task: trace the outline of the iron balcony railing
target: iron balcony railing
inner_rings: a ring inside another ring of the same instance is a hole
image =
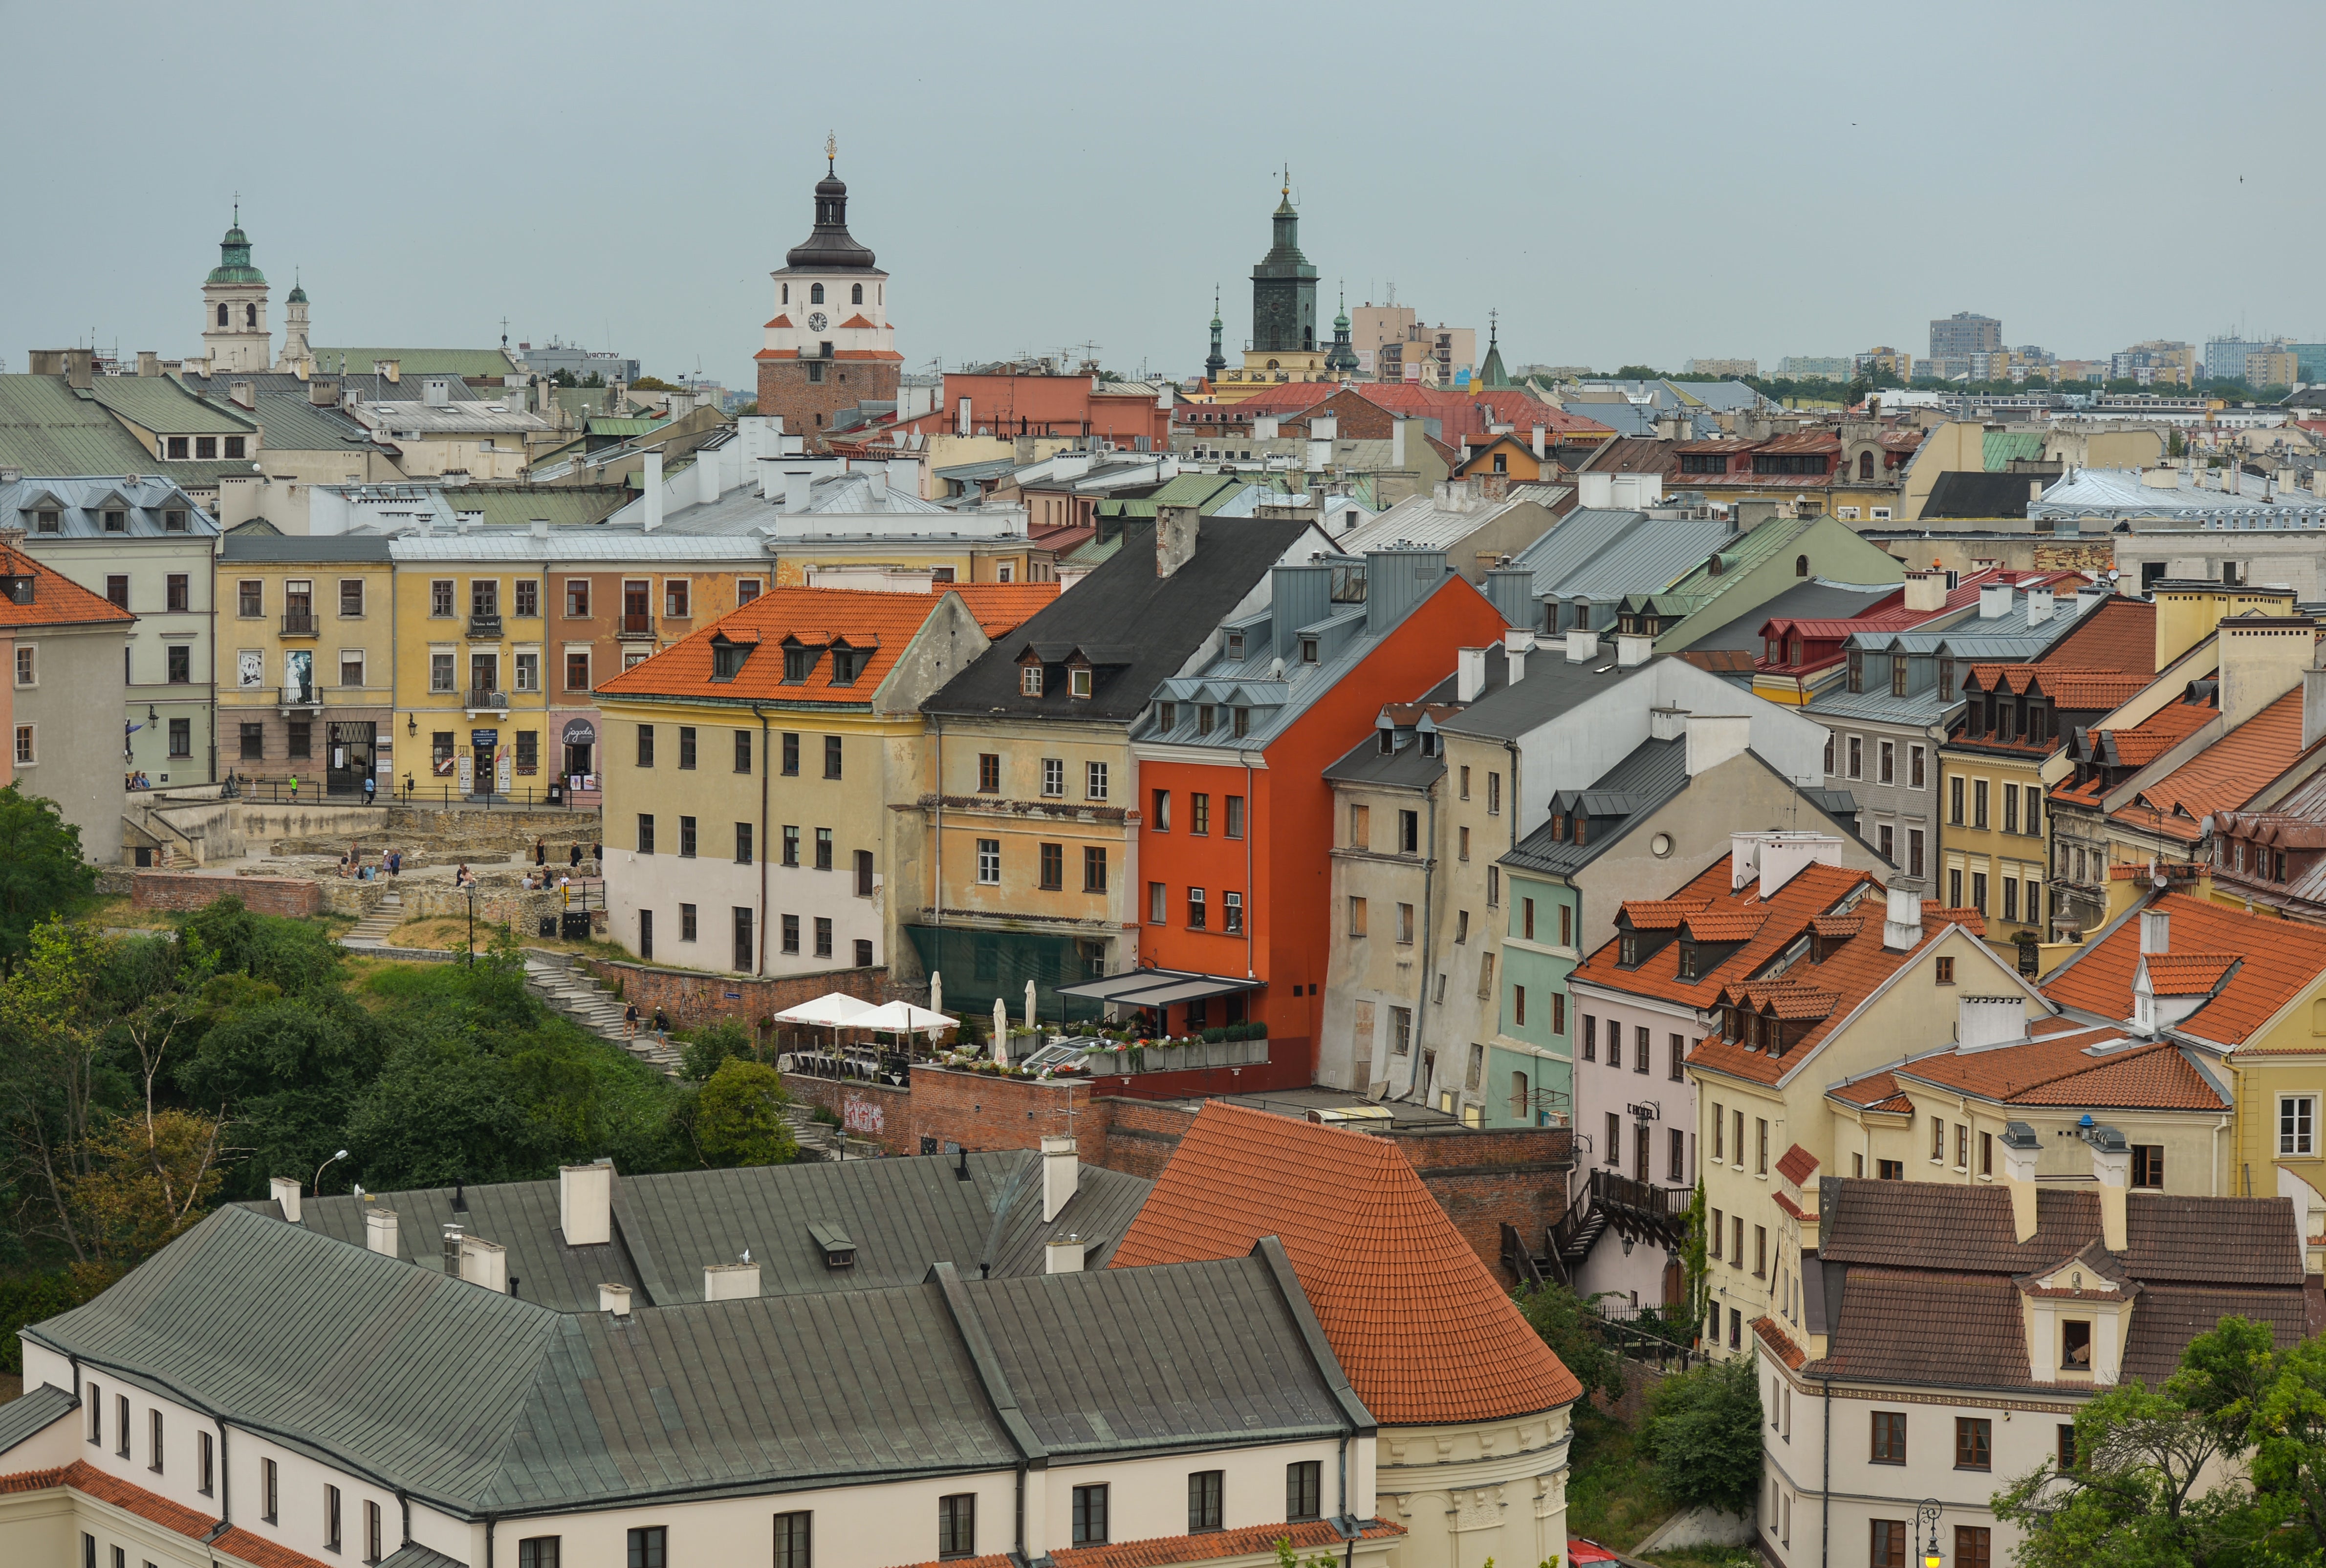
[[[318,634],[316,617],[312,608],[293,608],[285,610],[283,617],[283,636],[313,636]]]

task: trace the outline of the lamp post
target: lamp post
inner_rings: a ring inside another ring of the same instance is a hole
[[[1943,1555],[1939,1544],[1938,1523],[1941,1511],[1940,1504],[1934,1498],[1925,1498],[1916,1506],[1914,1524],[1924,1528],[1925,1540],[1920,1555],[1921,1568],[1942,1568]]]
[[[348,1156],[349,1151],[342,1148],[319,1165],[314,1183],[315,1196],[321,1197],[321,1182],[323,1172],[330,1164]]]
[[[476,884],[472,878],[467,886],[467,966],[473,969],[474,960],[474,912],[476,895]]]

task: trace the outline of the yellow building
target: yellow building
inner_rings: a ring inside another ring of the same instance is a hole
[[[920,701],[990,646],[990,640],[1051,600],[1055,587],[965,587],[932,594],[779,588],[600,685],[604,728],[603,826],[612,937],[642,959],[688,968],[770,975],[911,964],[897,936],[901,916],[919,907],[925,841],[916,814],[898,809],[928,792]]]
[[[389,788],[393,743],[396,589],[388,537],[378,535],[306,537],[231,532],[221,538],[217,561],[218,729],[221,767],[252,779],[300,779],[302,794],[358,795],[367,778]]]

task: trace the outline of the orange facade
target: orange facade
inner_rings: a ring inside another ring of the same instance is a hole
[[[944,377],[944,427],[960,434],[1012,438],[1019,436],[1084,436],[1106,439],[1122,450],[1167,450],[1172,417],[1151,393],[1095,390],[1091,376],[947,373]]]
[[[1505,629],[1502,617],[1474,587],[1450,576],[1279,734],[1244,763],[1141,758],[1139,958],[1142,965],[1257,979],[1262,988],[1245,997],[1214,998],[1192,1018],[1186,1005],[1169,1008],[1168,1028],[1174,1033],[1234,1021],[1228,1008],[1242,1002],[1245,1016],[1266,1021],[1271,1043],[1268,1079],[1303,1084],[1311,1081],[1329,953],[1333,794],[1322,771],[1372,733],[1382,705],[1416,700],[1455,667],[1457,649],[1492,645]],[[1195,925],[1193,889],[1202,891],[1202,926]],[[1247,1069],[1247,1087],[1263,1087],[1259,1071]],[[1230,929],[1230,908],[1240,909],[1241,931]],[[1158,886],[1163,919],[1156,921]]]

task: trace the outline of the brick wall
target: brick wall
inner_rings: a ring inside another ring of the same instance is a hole
[[[886,1155],[919,1154],[918,1136],[913,1129],[913,1098],[907,1087],[829,1080],[795,1073],[784,1074],[784,1085],[796,1102],[824,1108],[841,1116],[848,1136],[878,1144]]]
[[[1084,1158],[1112,1170],[1151,1180],[1158,1178],[1196,1113],[1182,1106],[1114,1096],[1101,1096],[1093,1101],[1089,1135],[1078,1127]]]
[[[908,1088],[786,1074],[785,1084],[796,1099],[835,1110],[853,1136],[879,1143],[888,1154],[919,1155],[924,1138],[978,1151],[1037,1147],[1042,1136],[1072,1132],[1084,1139],[1080,1156],[1089,1164],[1105,1164],[1093,1153],[1089,1083],[1009,1078],[918,1064],[912,1069]]]
[[[1572,1166],[1572,1132],[1566,1128],[1521,1128],[1500,1131],[1425,1132],[1391,1135],[1474,1250],[1500,1278],[1501,1226],[1508,1222],[1534,1247],[1567,1210],[1567,1182]]]
[[[892,998],[885,968],[848,969],[785,977],[752,978],[669,970],[621,960],[586,959],[585,966],[601,980],[622,985],[625,998],[637,1004],[645,1015],[657,1006],[665,1008],[673,1027],[684,1027],[721,1016],[733,1017],[751,1027],[771,1015],[836,990],[878,1005]]]
[[[287,916],[318,915],[324,907],[321,885],[307,879],[210,876],[162,871],[138,871],[135,876],[131,895],[134,908],[186,911],[202,908],[226,895],[237,895],[253,913]]]
[[[785,432],[805,435],[814,445],[828,431],[834,413],[866,401],[892,401],[897,398],[901,366],[897,360],[823,360],[824,379],[818,384],[808,381],[808,361],[793,357],[758,360],[758,413],[781,416]]]

